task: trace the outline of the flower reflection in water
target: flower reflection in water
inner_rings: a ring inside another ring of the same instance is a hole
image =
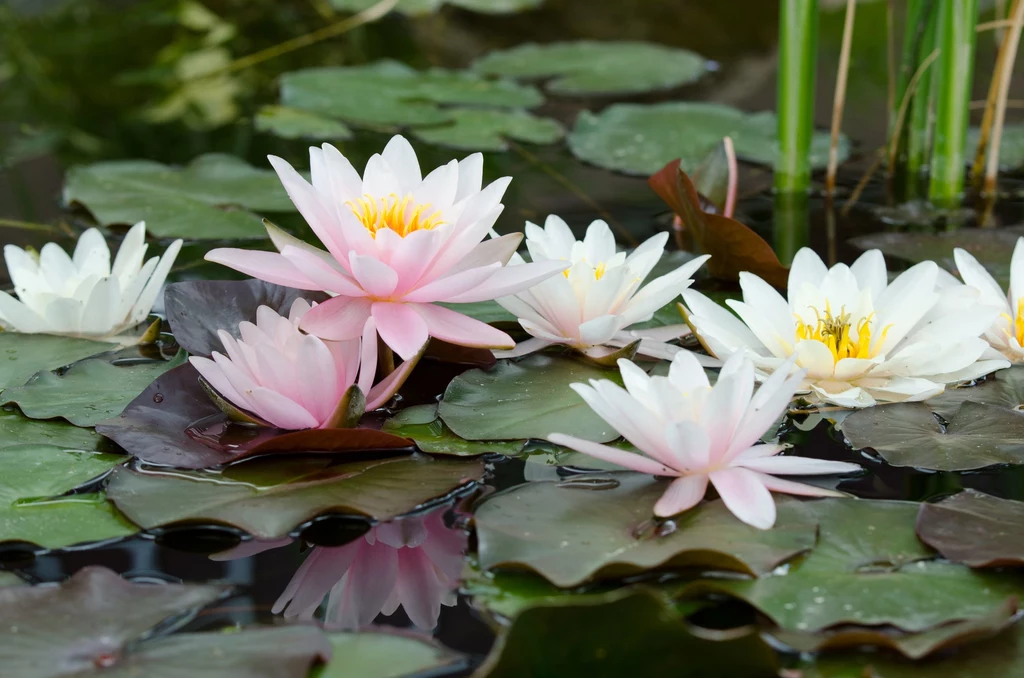
[[[426,631],[436,626],[442,605],[453,606],[456,601],[455,589],[461,573],[467,538],[463,529],[446,527],[443,516],[450,507],[445,506],[426,514],[380,524],[355,541],[340,547],[314,547],[272,610],[288,618],[311,619],[327,596],[324,624],[337,629],[354,629],[370,625],[379,613],[391,615],[401,606],[415,626]]]

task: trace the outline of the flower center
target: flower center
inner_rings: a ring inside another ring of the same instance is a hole
[[[854,329],[850,321],[850,314],[845,312],[845,306],[838,316],[833,316],[827,301],[824,315],[816,308],[812,308],[817,318],[816,324],[806,324],[797,316],[796,335],[798,339],[819,341],[828,347],[836,363],[845,358],[867,359],[873,357],[871,349],[871,331],[870,322],[873,314],[862,319]],[[881,338],[884,339],[889,327],[883,328]]]
[[[1020,345],[1024,346],[1024,316],[1024,297],[1020,297],[1017,301],[1017,307],[1015,317],[1012,317],[1008,314],[1003,314],[1003,317],[1011,324],[1011,329],[1006,330],[1007,338],[1015,338]]]
[[[599,280],[605,275],[606,271],[606,262],[601,262],[595,267],[594,272],[595,280]],[[563,275],[568,279],[570,277],[570,273],[571,267],[563,271]],[[585,259],[582,261],[586,261]]]
[[[368,195],[346,203],[374,238],[380,229],[389,229],[402,237],[419,230],[430,230],[442,224],[443,220],[440,212],[433,210],[430,204],[412,205],[412,195],[407,195],[401,199],[394,193],[378,199]]]

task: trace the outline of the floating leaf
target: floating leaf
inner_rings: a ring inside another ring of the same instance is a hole
[[[553,143],[563,138],[565,131],[561,124],[555,120],[536,116],[528,112],[520,110],[488,110],[467,108],[450,110],[450,123],[442,126],[419,128],[414,131],[415,136],[426,142],[462,150],[503,151],[508,149],[507,139],[539,145]]]
[[[476,674],[482,678],[558,677],[577,676],[605,677],[634,675],[643,676],[673,676],[681,678],[771,678],[777,675],[778,667],[774,652],[755,632],[723,634],[712,640],[712,632],[701,632],[685,623],[666,596],[653,589],[637,587],[617,590],[600,596],[568,597],[534,605],[520,612],[508,629],[500,635],[490,654]]]
[[[253,279],[242,281],[212,281],[202,280],[181,282],[168,285],[164,293],[165,312],[176,342],[191,355],[210,356],[214,351],[225,352],[217,333],[221,329],[236,338],[240,338],[238,326],[243,321],[255,322],[257,309],[261,306],[267,306],[282,315],[287,316],[295,300],[301,298],[311,302],[322,302],[329,298],[327,294],[293,289],[258,280]]]
[[[124,518],[107,500],[103,494],[80,494],[48,500],[24,501],[13,504],[0,503],[0,541],[15,541],[31,543],[49,549],[57,549],[80,544],[127,537],[138,532],[137,528]],[[0,647],[0,661],[4,658]]]
[[[473,456],[490,453],[513,455],[521,452],[527,441],[523,440],[482,442],[462,439],[452,432],[437,415],[438,405],[428,404],[404,409],[385,423],[382,430],[400,436],[412,439],[420,450],[427,453],[460,456]]]
[[[109,482],[108,493],[113,502],[132,520],[146,529],[185,521],[226,524],[237,527],[260,539],[277,539],[288,535],[301,524],[323,514],[354,514],[384,521],[408,512],[429,501],[446,495],[466,484],[481,480],[484,465],[478,461],[441,460],[416,455],[405,457],[359,461],[328,466],[329,459],[314,459],[298,472],[292,460],[256,460],[230,467],[221,473],[180,472],[170,473],[141,473],[125,468],[116,469]],[[254,483],[252,474],[258,474],[259,484]]]
[[[227,675],[237,678],[256,678],[273,675],[283,678],[304,678],[315,663],[328,657],[331,651],[324,635],[314,626],[288,626],[228,633],[194,633],[152,637],[150,630],[175,617],[208,604],[226,594],[227,587],[178,584],[142,584],[127,582],[105,568],[85,567],[61,585],[0,589],[0,607],[4,612],[4,632],[0,634],[0,654],[5,674],[22,678],[43,678],[103,676],[113,678],[144,676],[148,678],[173,678],[186,675],[196,678],[216,678]]]
[[[395,631],[365,631],[357,633],[335,633],[328,636],[332,651],[332,660],[311,674],[311,678],[397,678],[422,674],[443,675],[448,671],[460,668],[465,662],[463,657],[435,643],[428,637]]]
[[[755,574],[767,572],[786,560],[814,546],[816,523],[793,508],[797,502],[780,502],[778,523],[771,531],[759,531],[737,520],[719,500],[708,502],[663,525],[653,522],[653,506],[669,484],[641,474],[625,472],[582,476],[559,482],[535,482],[521,485],[492,496],[479,506],[475,513],[481,569],[516,567],[534,570],[558,586],[571,587],[593,578],[618,578],[661,567],[696,566]]]
[[[963,229],[938,233],[922,232],[885,232],[861,236],[851,239],[851,243],[862,250],[879,249],[886,255],[899,258],[912,263],[930,260],[949,271],[955,271],[954,248],[962,248],[969,252],[998,280],[1005,282],[1009,281],[1010,255],[1019,237],[1024,236],[1024,228],[1020,227],[994,229]]]
[[[937,503],[923,503],[918,515],[916,531],[921,540],[940,552],[946,559],[973,567],[994,567],[1024,564],[1024,503],[995,497],[972,489],[967,489]]]
[[[102,446],[105,440],[93,430],[77,427],[66,422],[57,420],[35,420],[27,418],[15,410],[0,409],[0,451],[10,447],[43,445],[72,450],[95,450]]]
[[[86,339],[39,334],[25,334],[13,332],[0,332],[0,355],[7,355],[6,363],[0,361],[0,389],[24,385],[32,376],[41,371],[57,369],[78,361],[116,348],[115,344],[91,341]]]
[[[505,324],[512,326],[519,327],[518,318],[503,308],[495,300],[481,302],[465,303],[451,303],[439,302],[437,305],[451,309],[485,323],[499,325]]]
[[[437,69],[418,71],[396,61],[386,60],[360,66],[315,68],[286,73],[281,80],[281,98],[284,105],[343,120],[352,124],[376,126],[439,125],[454,120],[452,110],[440,106],[455,104],[515,108],[526,108],[538,105],[544,100],[536,89],[501,80],[489,80],[472,73]]]
[[[826,499],[800,504],[805,512],[820,521],[818,544],[805,558],[785,570],[747,581],[706,580],[692,585],[689,594],[727,593],[749,602],[785,630],[811,632],[841,624],[868,626],[889,625],[908,632],[926,631],[944,623],[985,617],[1012,595],[1019,595],[1024,589],[1016,577],[974,572],[967,567],[933,560],[935,554],[914,535],[913,524],[919,505],[911,502]]]
[[[771,112],[748,113],[726,105],[706,102],[666,102],[655,104],[614,104],[595,114],[588,111],[581,112],[568,139],[570,149],[576,157],[600,167],[629,174],[651,175],[674,159],[681,157],[683,169],[690,172],[727,136],[732,138],[737,156],[741,159],[768,165],[773,163],[777,155],[776,116]],[[822,167],[828,162],[829,134],[815,133],[812,139],[810,159],[813,166]],[[839,150],[841,161],[848,155],[848,141],[842,137]]]
[[[586,383],[590,379],[609,379],[621,385],[621,379],[618,370],[603,368],[571,359],[544,355],[532,355],[518,362],[500,361],[490,370],[470,370],[456,377],[447,388],[438,410],[440,417],[455,434],[467,440],[511,440],[546,437],[556,431],[598,442],[609,442],[620,435],[593,411],[570,387],[570,383]]]
[[[962,403],[945,426],[933,414],[927,403],[899,403],[855,411],[843,421],[842,431],[854,449],[873,448],[888,464],[944,471],[972,470],[1005,463],[1024,464],[1024,414],[968,400]]]
[[[948,419],[952,418],[963,402],[967,401],[1009,409],[1016,409],[1024,406],[1024,366],[1016,365],[1009,368],[1000,370],[990,375],[982,382],[973,386],[955,387],[947,387],[943,393],[927,400],[927,406],[933,411]]]
[[[149,362],[127,366],[117,366],[105,360],[91,359],[77,363],[60,375],[48,371],[40,372],[23,386],[6,389],[2,395],[2,405],[16,403],[26,416],[37,419],[48,419],[61,417],[78,426],[92,426],[105,419],[119,415],[134,398],[164,372],[181,364],[187,358],[183,352],[173,360]]]
[[[352,138],[352,132],[348,127],[334,119],[290,107],[273,105],[261,107],[254,120],[255,127],[258,131],[270,133],[285,139],[305,139],[313,141],[334,140],[344,140]]]
[[[394,10],[403,14],[418,15],[436,12],[445,4],[476,12],[490,14],[504,14],[518,12],[536,7],[542,4],[545,0],[398,0]],[[378,0],[330,0],[331,5],[337,9],[343,11],[359,12],[368,9],[376,4]]]
[[[259,217],[245,210],[264,212],[290,212],[294,209],[275,173],[269,170],[257,169],[230,155],[211,154],[198,157],[182,169],[144,160],[128,160],[105,162],[73,168],[69,171],[64,189],[64,201],[69,204],[75,202],[84,205],[101,225],[131,224],[145,219],[149,233],[158,238],[178,237],[197,239],[261,238],[264,234]]]
[[[562,95],[629,94],[672,88],[695,81],[707,73],[708,61],[694,52],[651,43],[627,41],[584,41],[542,44],[527,43],[508,50],[490,52],[472,65],[474,69],[485,74],[518,78],[553,78],[545,87],[551,92]]]
[[[20,499],[50,497],[65,493],[107,472],[115,466],[124,462],[126,458],[120,455],[72,451],[46,445],[27,445],[21,447],[0,449],[0,465],[5,471],[0,477],[0,505],[12,503]]]

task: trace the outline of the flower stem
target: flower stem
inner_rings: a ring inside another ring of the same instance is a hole
[[[781,193],[806,192],[810,185],[810,150],[814,121],[814,97],[818,18],[818,0],[781,0],[779,22],[779,66],[777,114],[779,151],[775,164],[775,190]]]
[[[383,378],[395,371],[395,361],[393,351],[384,342],[379,340],[378,357],[378,372],[379,378]]]

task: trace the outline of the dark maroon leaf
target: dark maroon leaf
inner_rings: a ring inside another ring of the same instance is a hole
[[[1001,499],[972,489],[968,489],[936,503],[922,504],[917,517],[916,532],[920,539],[938,551],[949,560],[977,568],[1024,565],[1024,502]]]

